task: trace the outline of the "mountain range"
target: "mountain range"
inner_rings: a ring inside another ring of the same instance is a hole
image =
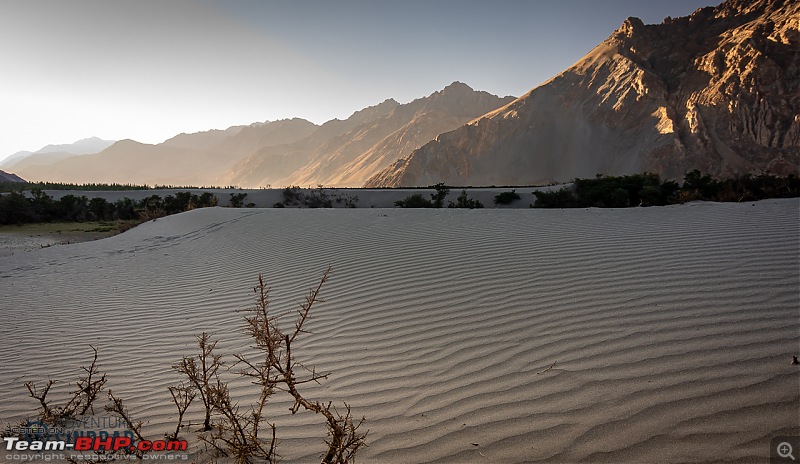
[[[31,166],[40,165],[47,165],[56,161],[76,155],[97,153],[112,145],[114,141],[101,139],[96,137],[82,139],[70,144],[48,145],[34,152],[26,151],[22,151],[15,153],[3,160],[0,166],[10,170],[25,170]]]
[[[659,25],[646,25],[638,18],[628,18],[614,33],[571,67],[519,98],[495,96],[456,82],[428,96],[403,104],[391,99],[354,113],[345,120],[332,120],[320,125],[298,118],[179,135],[155,146],[125,139],[76,154],[74,147],[54,147],[34,153],[20,153],[0,164],[28,179],[67,182],[118,182],[122,183],[262,186],[315,185],[354,187],[424,186],[442,182],[452,185],[528,185],[563,181],[600,174],[618,175],[647,171],[678,180],[694,168],[716,176],[766,172],[783,175],[800,172],[800,3],[786,0],[728,0],[718,6],[699,9],[687,18],[667,18]]]
[[[19,174],[28,179],[78,183],[105,182],[169,185],[216,185],[222,180],[226,171],[231,165],[257,148],[272,143],[289,143],[307,136],[317,126],[300,118],[273,122],[257,123],[246,126],[236,126],[223,130],[213,130],[190,134],[180,134],[159,144],[146,144],[131,140],[117,141],[104,150],[94,153],[62,157],[48,162],[33,164],[47,155],[34,155],[27,156],[28,164],[23,166],[17,164],[11,167]]]
[[[800,171],[800,2],[777,0],[729,0],[714,8],[702,8],[685,18],[666,18],[661,25],[645,25],[637,18],[627,18],[619,29],[570,68],[516,100],[434,140],[391,165],[365,183],[369,187],[428,185],[439,181],[453,185],[538,184],[604,174],[627,174],[646,171],[677,179],[694,169],[717,176],[765,172],[786,175]]]
[[[370,178],[398,158],[420,147],[441,132],[452,130],[498,106],[511,101],[513,97],[500,98],[485,92],[475,91],[465,84],[456,82],[442,90],[406,104],[400,104],[391,99],[357,113],[344,121],[332,121],[323,125],[310,137],[289,145],[265,147],[237,164],[229,178],[231,183],[242,185],[313,185],[318,184],[348,187],[360,187]]]

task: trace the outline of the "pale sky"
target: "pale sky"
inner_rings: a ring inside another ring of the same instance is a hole
[[[718,4],[719,0],[483,0],[325,1],[205,0],[0,0],[0,159],[20,150],[37,150],[46,145],[68,143],[92,136],[116,140],[128,138],[147,143],[159,143],[173,135],[298,116],[319,124],[333,118],[343,119],[358,110],[392,97],[402,103],[425,96],[457,80],[494,94],[519,96],[568,67],[612,33],[628,16],[637,16],[647,23],[659,23],[667,16],[687,16],[699,7]]]

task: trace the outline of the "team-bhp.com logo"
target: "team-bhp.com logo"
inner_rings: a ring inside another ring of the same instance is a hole
[[[134,441],[128,437],[119,436],[115,437],[77,437],[72,444],[62,440],[23,440],[16,437],[4,437],[6,451],[63,451],[67,450],[82,451],[98,451],[111,452],[128,451],[132,452],[169,451],[187,451],[188,444],[186,440],[157,440],[153,441],[145,440]]]

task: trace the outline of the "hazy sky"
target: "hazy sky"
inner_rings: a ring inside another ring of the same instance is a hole
[[[333,118],[346,118],[355,111],[392,97],[402,103],[430,94],[456,80],[497,95],[519,96],[568,67],[614,31],[627,16],[638,16],[646,23],[660,23],[665,16],[687,16],[699,7],[718,4],[719,0],[491,0],[478,1],[412,0],[372,1],[151,0],[0,0],[0,159],[19,150],[36,150],[47,144],[68,143],[91,136],[112,139],[128,138],[155,144],[180,133],[301,116],[318,124]]]

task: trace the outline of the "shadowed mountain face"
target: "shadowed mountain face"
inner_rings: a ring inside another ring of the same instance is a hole
[[[332,121],[322,126],[309,138],[290,145],[266,147],[240,162],[231,173],[229,183],[249,187],[269,185],[306,185],[322,184],[331,186],[360,187],[371,177],[390,165],[393,161],[410,153],[432,139],[438,134],[454,129],[483,114],[511,101],[511,97],[502,98],[483,92],[475,91],[463,83],[456,82],[429,96],[402,105],[390,99],[379,105],[365,109],[344,121]]]
[[[25,180],[16,175],[12,173],[8,173],[4,171],[0,170],[0,182],[25,182]]]
[[[699,10],[689,17],[665,20],[661,25],[645,25],[637,18],[628,18],[621,27],[571,68],[509,104],[439,137],[372,177],[365,186],[417,186],[444,182],[456,185],[495,185],[547,183],[603,173],[616,175],[647,171],[678,179],[693,168],[719,176],[766,171],[777,174],[799,173],[800,157],[800,3],[780,0],[735,1]]]

